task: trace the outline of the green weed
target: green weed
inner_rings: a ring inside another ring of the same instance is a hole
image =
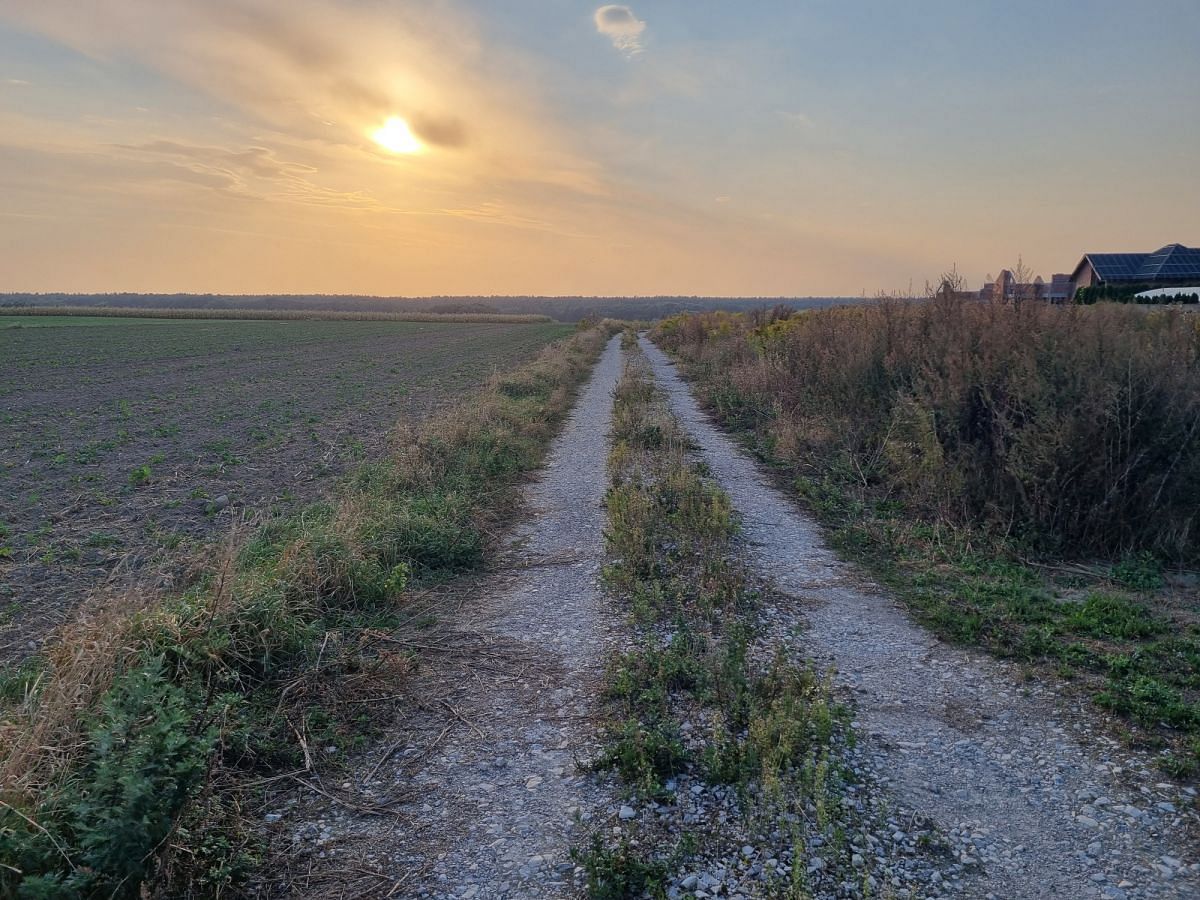
[[[615,847],[606,847],[597,835],[586,850],[574,850],[571,855],[586,871],[588,896],[597,900],[624,900],[643,897],[665,898],[671,866],[665,860],[646,858],[626,840]]]
[[[780,654],[766,667],[752,659],[757,593],[750,585],[733,542],[738,527],[728,497],[708,480],[646,374],[635,361],[617,387],[606,540],[613,561],[604,570],[605,583],[627,603],[639,640],[634,648],[613,658],[605,688],[612,714],[597,767],[614,769],[634,793],[665,803],[672,799],[671,780],[683,775],[737,788],[744,828],[805,818],[816,807],[821,829],[835,819],[837,782],[829,758],[833,742],[848,740],[848,714],[832,701],[829,683]],[[628,843],[608,849],[597,840],[584,858],[591,860],[589,886],[592,896],[637,896],[649,889],[642,878],[647,857],[664,879],[688,856],[684,845],[667,852],[651,834],[641,837],[641,851],[630,855]],[[691,723],[685,740],[682,716]]]
[[[1142,553],[1126,555],[1113,567],[1111,572],[1113,579],[1123,586],[1136,591],[1156,591],[1164,586],[1163,568],[1161,562],[1152,554],[1143,551]]]

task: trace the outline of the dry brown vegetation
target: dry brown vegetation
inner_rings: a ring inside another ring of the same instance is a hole
[[[711,400],[721,413],[766,430],[774,454],[813,474],[832,466],[854,482],[874,486],[954,522],[983,523],[1047,551],[1117,554],[1137,548],[1193,560],[1200,551],[1195,521],[1200,492],[1200,321],[1172,311],[1149,314],[1117,307],[1059,308],[1038,303],[990,304],[941,298],[922,303],[885,301],[867,306],[796,315],[785,312],[742,318],[715,314],[670,320],[659,329],[659,339],[712,377]]]

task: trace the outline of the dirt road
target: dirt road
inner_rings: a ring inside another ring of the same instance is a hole
[[[861,737],[853,765],[890,813],[864,842],[894,872],[920,873],[920,889],[880,887],[898,897],[1039,898],[1195,898],[1199,887],[1194,790],[1157,780],[1147,760],[1101,736],[1093,710],[1071,708],[1048,687],[1024,681],[1018,669],[942,643],[911,622],[896,602],[833,556],[808,515],[770,483],[747,455],[709,421],[667,357],[643,340],[656,380],[705,462],[740,514],[751,561],[782,593],[761,611],[764,623],[823,665],[833,665]],[[339,787],[368,806],[373,798],[400,798],[391,815],[365,815],[302,789],[266,817],[279,845],[289,848],[293,872],[261,892],[266,895],[482,898],[583,896],[582,874],[568,852],[592,834],[627,822],[619,787],[577,765],[597,746],[604,662],[629,639],[629,628],[601,589],[606,468],[614,389],[622,366],[615,339],[602,357],[540,479],[529,490],[530,519],[518,527],[498,571],[458,598],[457,612],[441,611],[446,624],[428,635],[424,667],[411,688],[414,708],[401,727],[356,766],[357,777]],[[759,896],[760,888],[727,887],[731,867],[685,860],[668,885],[667,896]],[[948,852],[906,868],[908,857],[921,854],[901,825],[930,817],[944,836]],[[876,896],[860,884],[843,882],[828,897]],[[735,855],[759,850],[736,843]]]

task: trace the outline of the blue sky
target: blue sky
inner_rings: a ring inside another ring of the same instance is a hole
[[[646,2],[603,6],[566,0],[471,2],[389,0],[94,0],[85,6],[63,0],[0,0],[0,290],[332,291],[381,293],[854,294],[919,285],[955,262],[972,284],[1020,257],[1042,275],[1070,269],[1084,250],[1148,250],[1173,240],[1200,245],[1200,53],[1200,5],[1194,2],[858,2]],[[394,153],[371,138],[395,118],[414,133],[420,153]]]

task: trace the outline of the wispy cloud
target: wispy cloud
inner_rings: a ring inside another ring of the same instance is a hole
[[[503,201],[495,200],[488,200],[471,207],[457,208],[448,208],[441,211],[443,215],[485,224],[564,235],[561,224],[515,212]],[[568,236],[581,237],[577,233]]]
[[[778,114],[782,120],[797,127],[806,129],[814,127],[814,123],[810,116],[802,112],[787,110],[779,110]]]
[[[256,146],[233,148],[196,145],[166,140],[156,140],[136,145],[119,145],[113,149],[127,152],[132,159],[164,164],[158,171],[173,173],[178,180],[195,182],[242,197],[326,206],[334,205],[351,209],[379,209],[381,204],[363,191],[335,191],[315,183],[311,177],[320,171],[311,165],[281,160],[272,149]]]
[[[98,60],[128,57],[242,111],[249,124],[266,125],[278,133],[341,153],[378,153],[370,137],[389,117],[402,117],[425,145],[444,152],[424,163],[423,175],[436,178],[536,180],[580,184],[593,192],[595,169],[575,147],[569,131],[550,119],[539,106],[536,80],[501,48],[484,48],[473,18],[444,3],[398,0],[383,4],[348,4],[334,0],[93,0],[81,7],[75,0],[0,0],[0,16],[42,33]]]
[[[642,37],[647,24],[638,18],[629,6],[608,4],[595,10],[594,19],[598,32],[610,39],[614,47],[629,57],[642,52],[644,48]]]

